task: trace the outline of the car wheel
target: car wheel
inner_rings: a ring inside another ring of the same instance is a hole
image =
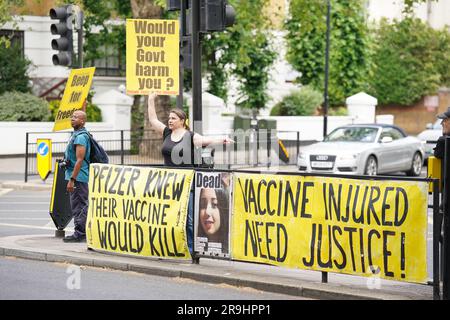
[[[377,169],[378,169],[377,165],[377,161],[375,157],[370,155],[366,162],[364,173],[366,175],[373,176],[377,175]]]
[[[409,176],[418,176],[421,174],[423,161],[422,162],[422,157],[420,153],[418,152],[416,152],[413,157],[411,167],[406,173]]]

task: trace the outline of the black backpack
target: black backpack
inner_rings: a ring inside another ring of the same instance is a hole
[[[90,147],[90,152],[89,163],[102,163],[106,164],[109,163],[109,158],[103,147],[97,142],[89,132],[83,132],[79,134],[87,134],[89,138],[91,149]],[[75,144],[74,147],[76,147]]]

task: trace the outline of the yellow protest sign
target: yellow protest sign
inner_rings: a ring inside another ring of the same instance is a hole
[[[67,82],[63,97],[60,104],[55,120],[53,131],[58,131],[72,128],[70,120],[74,111],[82,109],[83,103],[87,97],[90,89],[95,71],[95,66],[90,68],[74,69],[73,68]]]
[[[179,95],[179,24],[178,20],[138,19],[127,19],[126,26],[126,83],[127,93],[133,95],[146,95],[150,93],[156,93],[162,95]]]
[[[51,139],[37,139],[37,169],[38,173],[42,180],[46,180],[52,169],[52,148]]]
[[[192,179],[194,174],[193,170],[163,169],[99,164],[90,164],[89,181],[89,208],[86,226],[87,242],[88,247],[93,249],[131,255],[159,257],[178,259],[191,259],[187,245],[186,228],[187,209]]]
[[[232,225],[232,253],[233,259],[266,263],[304,269],[345,273],[364,276],[373,276],[387,279],[423,283],[427,280],[426,240],[427,236],[427,183],[408,181],[381,181],[335,178],[247,174],[235,173],[234,178],[234,193]]]

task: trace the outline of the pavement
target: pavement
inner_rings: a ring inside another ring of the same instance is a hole
[[[344,300],[433,300],[433,287],[429,285],[394,281],[371,277],[365,277],[334,273],[328,273],[328,283],[322,283],[322,273],[317,271],[302,270],[268,265],[201,257],[199,264],[176,260],[138,257],[99,252],[87,249],[86,243],[65,243],[52,232],[46,235],[28,235],[0,237],[0,256],[11,257],[95,267],[142,273],[161,276],[184,278],[207,283],[226,284],[239,287],[249,287],[259,290],[315,299]],[[9,166],[20,165],[20,161],[12,161],[8,159],[0,159],[0,189],[45,190],[51,190],[53,177],[49,177],[45,183],[37,177],[30,178],[28,182],[24,183],[23,172],[18,169],[9,168]]]

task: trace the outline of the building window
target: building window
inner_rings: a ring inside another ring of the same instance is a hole
[[[9,40],[11,44],[11,46],[18,46],[21,50],[22,58],[24,55],[24,31],[2,29],[1,31],[0,29],[0,38],[5,38]]]
[[[125,56],[121,55],[119,51],[116,47],[110,46],[105,46],[100,49],[103,53],[102,58],[94,60],[93,64],[96,68],[95,76],[107,76],[120,77],[125,76],[126,71],[125,62]]]

